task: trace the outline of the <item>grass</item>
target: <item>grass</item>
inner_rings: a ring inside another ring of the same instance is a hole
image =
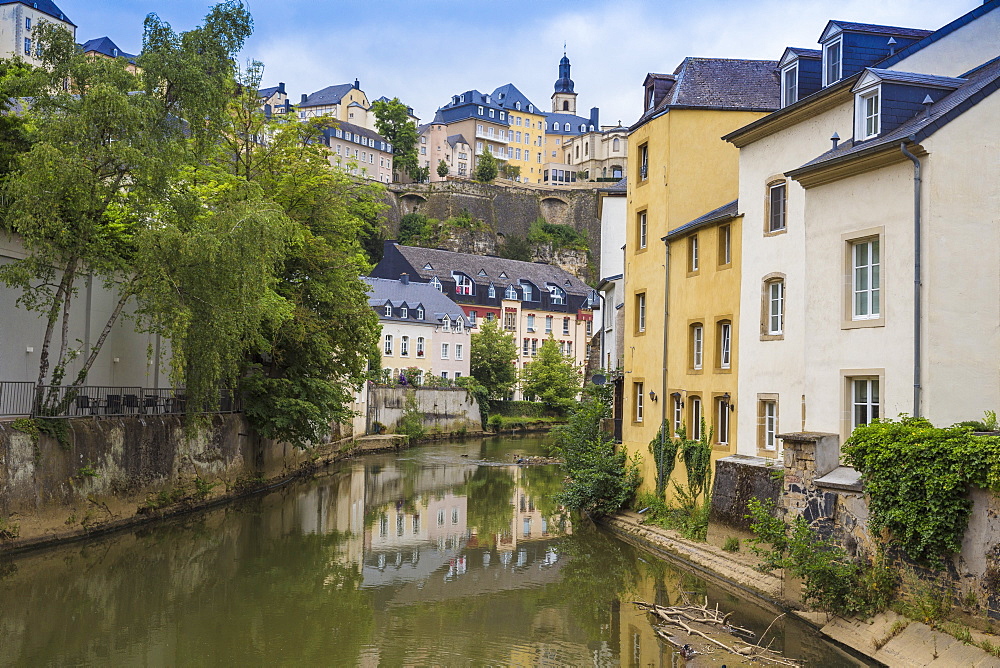
[[[732,536],[727,536],[724,543],[722,547],[723,550],[729,552],[740,552],[740,538]]]

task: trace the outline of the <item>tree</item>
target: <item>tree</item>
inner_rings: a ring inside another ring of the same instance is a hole
[[[409,117],[409,109],[398,98],[394,98],[390,101],[382,100],[377,100],[370,106],[376,117],[376,129],[393,146],[393,165],[397,173],[405,173],[416,180],[418,175],[418,159],[416,146],[418,137],[416,125]]]
[[[444,178],[448,175],[450,169],[446,161],[442,159],[439,162],[436,170],[439,177]]]
[[[411,178],[417,183],[424,183],[428,181],[430,172],[429,167],[418,167],[411,171],[410,174]]]
[[[581,371],[572,359],[563,354],[554,338],[550,335],[540,348],[535,360],[525,365],[521,380],[522,393],[526,396],[536,397],[548,407],[564,413],[574,404],[574,400],[580,392],[582,377]]]
[[[521,168],[517,165],[512,165],[508,162],[504,161],[499,163],[499,171],[506,179],[513,180],[517,179],[520,175]]]
[[[478,331],[471,335],[471,346],[470,369],[471,375],[486,388],[490,399],[495,400],[505,397],[511,392],[517,381],[516,361],[518,350],[514,337],[503,331],[498,320],[483,320]]]
[[[428,218],[424,215],[417,212],[412,212],[405,215],[401,218],[398,236],[398,240],[401,245],[419,245],[427,239],[430,235],[430,223]]]
[[[498,172],[498,167],[496,159],[487,147],[478,158],[474,176],[475,180],[485,183],[489,183],[496,179]]]
[[[70,363],[82,357],[73,385],[81,386],[112,328],[130,301],[138,300],[138,313],[150,330],[183,324],[185,316],[157,311],[156,301],[141,291],[153,284],[147,253],[158,246],[162,250],[184,228],[228,230],[240,235],[262,234],[261,242],[281,244],[281,231],[268,232],[271,210],[251,204],[260,193],[240,188],[221,193],[210,180],[194,180],[188,166],[202,164],[206,148],[211,147],[233,88],[233,59],[251,32],[251,19],[241,3],[232,0],[213,7],[202,27],[177,35],[153,14],[146,18],[143,54],[138,59],[143,75],[129,73],[122,59],[86,59],[67,30],[43,22],[33,33],[43,69],[21,71],[29,84],[30,104],[23,104],[29,147],[11,160],[11,169],[3,184],[5,230],[20,237],[28,257],[2,267],[0,277],[7,285],[21,289],[20,305],[44,314],[45,330],[40,347],[38,384],[61,385]],[[78,286],[88,275],[117,291],[119,298],[94,346],[86,350],[69,340],[69,325]],[[245,320],[233,321],[218,329],[189,321],[184,325],[205,343],[232,350],[237,339],[246,339]],[[241,245],[199,237],[204,244],[187,248],[207,267],[226,267],[225,257]],[[194,390],[216,384],[220,367],[213,365],[195,371]],[[240,296],[266,298],[269,282],[255,279]],[[266,265],[274,259],[267,247],[241,261]],[[244,218],[230,219],[229,228],[217,226],[238,209]],[[229,302],[230,307],[216,316],[235,315],[241,305]],[[44,400],[39,392],[34,410],[45,413]],[[189,275],[198,285],[205,286],[210,277]],[[229,276],[229,284],[254,272]],[[193,286],[172,285],[175,294]],[[193,408],[205,397],[192,396]],[[242,230],[231,227],[240,219]]]

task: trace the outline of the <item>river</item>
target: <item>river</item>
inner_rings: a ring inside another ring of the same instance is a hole
[[[633,599],[672,604],[688,599],[735,611],[735,621],[761,634],[776,614],[618,540],[604,530],[571,520],[552,500],[564,476],[558,466],[516,466],[515,456],[543,454],[544,437],[481,439],[421,446],[397,455],[375,455],[345,462],[315,477],[218,508],[135,530],[0,560],[0,665],[105,665],[186,666],[190,665],[443,666],[683,665],[683,661],[654,636],[648,617],[634,609]],[[774,625],[772,647],[811,666],[860,665],[802,623],[785,618]],[[733,656],[703,657],[699,665],[723,665]]]

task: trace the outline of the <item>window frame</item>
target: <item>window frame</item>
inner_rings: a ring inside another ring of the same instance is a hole
[[[688,404],[691,424],[688,437],[691,440],[700,440],[702,434],[701,427],[701,422],[703,415],[703,410],[702,401],[700,396],[689,396],[687,403]]]
[[[787,232],[787,224],[788,212],[787,208],[788,196],[788,182],[784,179],[769,181],[767,185],[765,228],[764,228],[765,236],[773,236]],[[776,202],[780,205],[776,208],[775,194],[780,188],[781,198]]]
[[[440,359],[445,360],[449,359],[449,343],[445,342],[442,342],[440,348]]]
[[[717,370],[724,371],[731,371],[732,365],[732,334],[733,326],[731,320],[727,319],[717,321],[717,344],[718,359]]]
[[[855,98],[856,116],[856,122],[855,135],[862,141],[877,137],[881,131],[881,95],[880,86],[876,86],[857,93]],[[874,111],[869,110],[869,103],[874,100]]]
[[[828,86],[843,78],[843,34],[837,36],[823,45],[822,58],[823,86]],[[836,72],[836,77],[831,78],[831,62],[830,52],[835,46],[837,49]]]
[[[715,445],[729,447],[732,435],[731,430],[732,421],[731,418],[731,404],[721,396],[714,397],[715,409]]]
[[[881,240],[879,236],[855,239],[849,246],[851,274],[849,284],[851,298],[850,305],[850,315],[852,321],[866,321],[881,320],[883,316],[881,258]],[[858,256],[860,249],[866,247],[867,264],[859,265]],[[867,287],[858,289],[859,270],[864,272]],[[858,301],[859,295],[865,295],[866,312],[860,312]]]
[[[688,275],[696,274],[700,271],[699,244],[699,234],[692,234],[688,239],[687,247],[688,253]]]
[[[409,336],[404,335],[400,337],[400,348],[399,346],[400,353],[400,357],[409,357]]]
[[[763,276],[761,284],[760,341],[783,340],[785,333],[787,298],[786,274],[776,272]],[[779,318],[780,331],[776,331],[772,326],[774,313],[773,309],[774,303],[771,286],[775,284],[781,284],[781,289],[778,302],[780,307]]]
[[[634,403],[633,418],[633,423],[638,424],[643,423],[644,417],[644,381],[638,380],[633,382],[633,399]]]
[[[644,334],[646,330],[646,291],[636,293],[634,296],[635,306],[635,334]]]
[[[638,180],[640,184],[648,181],[649,171],[649,152],[648,141],[638,147],[639,159],[637,162],[638,176]]]
[[[694,321],[689,326],[689,335],[690,339],[689,346],[689,373],[693,372],[697,373],[703,371],[704,363],[704,324],[700,321]]]
[[[780,416],[778,394],[758,394],[758,451],[769,453],[777,453],[778,448],[777,435],[779,431],[779,420]]]
[[[647,248],[648,244],[648,217],[647,210],[642,210],[637,215],[638,219],[637,224],[637,235],[638,249],[643,250]]]
[[[383,338],[383,354],[386,356],[393,356],[394,345],[394,341],[392,333],[386,333]]]
[[[732,264],[732,223],[726,223],[719,226],[717,234],[718,238],[718,264],[719,268],[729,268]]]
[[[781,100],[783,108],[791,105],[798,101],[799,71],[799,63],[797,59],[781,70]],[[790,88],[789,86],[788,77],[790,74],[795,76]]]

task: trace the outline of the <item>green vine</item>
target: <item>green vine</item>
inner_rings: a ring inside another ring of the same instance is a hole
[[[711,442],[713,434],[712,430],[706,428],[706,420],[702,418],[700,428],[701,437],[697,440],[684,439],[681,443],[681,457],[685,464],[689,492],[696,500],[703,492],[707,501],[711,494],[711,455],[712,449]]]
[[[936,568],[943,568],[945,558],[960,550],[973,504],[968,494],[971,486],[1000,490],[1000,436],[973,436],[970,427],[936,428],[925,419],[904,417],[898,421],[886,420],[857,428],[844,447],[847,462],[861,472],[869,502],[869,528],[875,536],[887,530],[891,541],[900,546],[910,558]]]
[[[655,437],[649,444],[649,450],[653,457],[653,461],[657,469],[656,496],[662,498],[677,462],[677,456],[683,437],[679,438],[664,437],[662,424]]]
[[[11,423],[11,427],[15,430],[26,434],[32,437],[33,441],[37,443],[39,436],[39,430],[38,426],[34,420],[30,418],[18,418]]]

